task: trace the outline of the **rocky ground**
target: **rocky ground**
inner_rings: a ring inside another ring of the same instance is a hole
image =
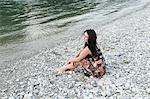
[[[10,62],[7,62],[0,67],[0,98],[5,99],[150,99],[150,12],[150,5],[145,8],[133,13],[106,25],[102,27],[95,28],[98,36],[98,43],[106,59],[107,65],[108,63],[106,76],[100,79],[89,77],[84,76],[79,67],[73,72],[67,72],[63,74],[58,74],[52,70],[63,65],[64,65],[67,59],[73,56],[76,51],[77,50],[82,47],[82,43],[80,37],[74,38],[70,38],[63,40],[60,45],[51,49],[44,49],[36,53],[29,57],[24,57],[20,59],[14,60]]]

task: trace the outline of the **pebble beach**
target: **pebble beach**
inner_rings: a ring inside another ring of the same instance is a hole
[[[108,65],[106,68],[106,73],[103,78],[99,79],[99,78],[88,77],[84,76],[81,69],[77,68],[72,72],[67,72],[60,74],[54,71],[55,68],[63,66],[69,58],[73,57],[77,51],[83,46],[81,37],[77,36],[63,39],[57,46],[50,49],[46,48],[32,54],[28,57],[24,57],[3,63],[0,69],[0,99],[150,99],[150,12],[149,14],[150,8],[149,4],[143,8],[137,11],[131,13],[106,25],[99,27],[98,25],[93,29],[96,31],[98,38],[98,45],[102,51]]]

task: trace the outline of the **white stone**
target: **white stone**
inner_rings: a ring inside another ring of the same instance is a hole
[[[68,74],[68,78],[71,78],[73,76],[69,75]]]
[[[149,95],[150,93],[150,88],[147,88],[146,91]]]
[[[33,96],[30,92],[29,94],[25,94],[23,99],[32,99]]]
[[[20,79],[16,79],[16,82],[20,81],[18,80]]]
[[[16,98],[12,96],[7,99],[14,99]]]

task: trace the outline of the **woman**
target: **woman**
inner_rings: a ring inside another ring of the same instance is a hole
[[[78,51],[78,52],[75,56],[75,57],[70,59],[67,63],[68,64],[64,66],[56,69],[59,73],[61,73],[67,70],[73,70],[78,66],[82,66],[84,70],[85,75],[90,76],[98,77],[102,77],[104,75],[105,71],[105,61],[103,56],[101,52],[98,48],[96,44],[97,44],[97,40],[96,42],[97,37],[95,31],[91,29],[84,31],[83,37],[84,43],[84,47]]]

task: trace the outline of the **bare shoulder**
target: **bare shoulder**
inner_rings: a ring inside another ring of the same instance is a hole
[[[85,47],[82,51],[84,53],[86,53],[91,54],[91,52],[89,48],[87,47],[89,46]]]

